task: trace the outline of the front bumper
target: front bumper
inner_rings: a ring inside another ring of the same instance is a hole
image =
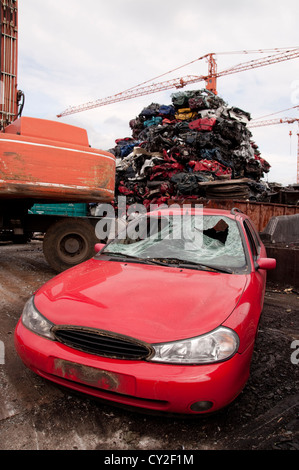
[[[200,409],[193,403],[202,402],[211,402],[208,412],[216,411],[233,401],[243,388],[248,378],[252,352],[252,348],[247,349],[243,354],[236,354],[230,359],[224,362],[211,365],[189,366],[162,364],[140,361],[119,360],[100,357],[72,349],[58,342],[51,341],[36,335],[23,326],[20,319],[15,330],[15,344],[17,352],[25,365],[39,375],[56,383],[101,399],[108,400],[119,404],[147,409],[172,413],[192,414],[200,412],[190,409]]]

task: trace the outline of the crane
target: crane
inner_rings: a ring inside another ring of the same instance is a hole
[[[215,58],[216,53],[209,53],[197,59],[152,79],[130,88],[122,92],[91,102],[76,106],[69,107],[64,111],[57,115],[58,118],[68,115],[85,111],[117,102],[131,99],[136,97],[171,89],[179,89],[191,84],[202,81],[206,81],[206,89],[217,95],[216,79],[220,77],[272,64],[297,58],[299,57],[299,47],[294,47],[290,48],[282,48],[263,50],[232,52],[232,53],[263,53],[271,51],[272,55],[236,65],[220,72],[217,72],[217,66]],[[187,75],[186,77],[176,78],[158,83],[146,84],[149,82],[197,61],[204,59],[208,60],[208,74],[199,76],[193,75]],[[225,55],[230,53],[221,53]]]
[[[18,51],[18,0],[0,0],[0,130],[9,124],[13,122],[16,118],[21,116],[24,105],[25,97],[22,91],[17,89],[17,73]]]
[[[0,77],[1,81],[0,112],[0,128],[4,127],[4,123],[9,123],[13,121],[17,114],[17,109],[18,105],[17,100],[17,27],[17,2],[12,0],[1,0],[0,21],[1,21],[0,30]]]
[[[298,118],[290,118],[287,117],[283,118],[273,119],[267,120],[254,122],[254,121],[247,126],[251,128],[256,127],[258,127],[272,125],[280,124],[284,123],[291,124],[297,121],[298,125],[298,130],[299,128],[299,120]],[[299,129],[298,131],[297,136],[298,136],[297,157],[297,176],[296,181],[298,185],[299,181]],[[297,107],[299,106],[294,106]]]

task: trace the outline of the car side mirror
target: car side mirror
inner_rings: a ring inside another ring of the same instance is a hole
[[[276,259],[272,258],[260,258],[257,262],[257,266],[259,269],[263,269],[268,270],[277,268],[276,267]]]
[[[102,250],[105,246],[105,244],[103,243],[98,243],[96,244],[95,244],[94,248],[96,253],[97,253]]]

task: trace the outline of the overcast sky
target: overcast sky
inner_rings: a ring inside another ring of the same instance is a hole
[[[26,99],[23,115],[56,120],[86,128],[88,133],[91,146],[105,150],[114,147],[116,139],[131,136],[129,121],[137,116],[144,107],[151,103],[170,104],[172,90],[152,94],[59,118],[55,116],[70,106],[76,106],[118,93],[190,62],[194,61],[192,65],[180,69],[157,80],[158,82],[189,75],[207,75],[208,66],[206,60],[195,60],[208,53],[216,53],[218,71],[254,59],[264,57],[271,54],[247,54],[234,52],[299,46],[298,22],[299,12],[299,0],[215,0],[211,2],[204,0],[92,0],[85,2],[80,0],[19,0],[19,55],[18,88],[24,91]],[[253,119],[263,117],[267,119],[290,117],[299,118],[299,93],[299,58],[226,76],[217,80],[218,94],[231,106],[236,106],[250,113]],[[296,183],[297,150],[298,146],[298,123],[275,125],[252,129],[253,138],[259,147],[262,155],[272,166],[266,179],[284,184]],[[201,81],[184,89],[201,89],[205,87],[205,82]]]

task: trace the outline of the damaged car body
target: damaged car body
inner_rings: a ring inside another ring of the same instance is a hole
[[[275,260],[267,258],[265,248],[249,218],[238,211],[225,211],[191,208],[187,209],[171,208],[146,213],[134,220],[109,243],[97,245],[95,257],[56,276],[39,289],[26,304],[15,331],[16,348],[25,365],[41,376],[56,383],[101,399],[116,403],[154,411],[185,414],[197,414],[216,411],[231,403],[243,389],[249,376],[250,365],[263,303],[267,270],[275,267]]]

